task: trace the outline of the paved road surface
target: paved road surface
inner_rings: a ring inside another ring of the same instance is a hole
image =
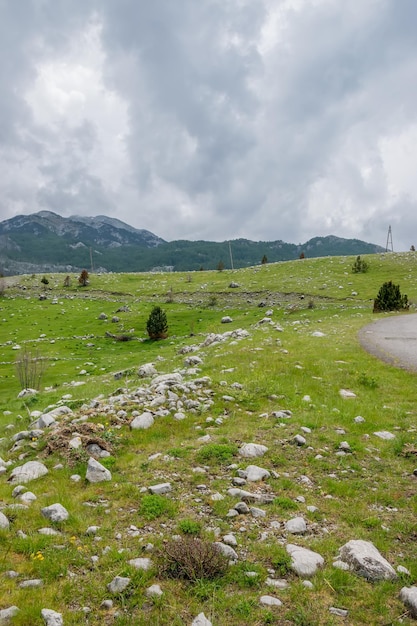
[[[362,346],[369,352],[380,359],[398,367],[412,371],[417,372],[417,314],[405,314],[381,318],[359,330],[359,340]]]

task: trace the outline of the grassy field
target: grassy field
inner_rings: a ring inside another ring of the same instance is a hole
[[[71,286],[63,288],[64,275],[50,275],[45,287],[39,275],[9,278],[0,302],[0,457],[16,466],[30,460],[41,460],[50,474],[26,485],[38,498],[27,508],[19,508],[6,472],[0,479],[0,508],[10,521],[10,529],[1,530],[0,609],[16,604],[20,610],[11,623],[25,626],[43,624],[42,607],[62,612],[65,624],[126,624],[189,625],[202,610],[215,626],[282,624],[304,626],[413,624],[398,596],[401,588],[416,583],[417,464],[417,375],[382,363],[359,347],[358,330],[378,317],[372,313],[373,300],[384,281],[399,283],[415,313],[417,301],[417,255],[410,253],[366,256],[371,269],[365,274],[352,274],[353,257],[306,259],[233,271],[162,274],[121,274],[91,275],[89,287],[80,288],[74,275]],[[198,377],[210,377],[206,398],[184,408],[185,418],[157,417],[149,430],[131,430],[129,424],[136,406],[128,402],[111,410],[93,410],[107,399],[150,383],[137,378],[138,367],[152,361],[159,373],[183,372],[185,381]],[[228,533],[235,534],[239,559],[223,576],[189,582],[161,575],[164,543],[174,535],[219,540]],[[82,416],[112,454],[101,461],[112,473],[112,481],[92,485],[85,480],[88,453],[58,446],[51,430],[14,448],[10,437],[29,428],[34,412],[65,404],[74,414],[61,419],[60,442],[81,428],[69,422]],[[237,501],[227,493],[239,471],[251,463],[236,453],[243,442],[264,443],[269,452],[254,462],[272,473],[263,483],[249,483],[243,488],[271,496],[263,518],[226,515]],[[371,583],[332,566],[340,547],[351,539],[371,540],[394,568],[401,565],[409,571],[393,582]],[[285,543],[306,546],[322,555],[326,565],[312,578],[313,588],[306,588],[290,568]],[[45,366],[38,394],[18,399],[22,386],[14,363],[25,353]],[[158,342],[147,340],[146,321],[155,303],[166,311],[170,337]],[[69,519],[52,525],[60,534],[51,537],[38,532],[49,523],[41,516],[41,508],[59,502],[70,512]],[[299,515],[307,521],[307,533],[296,537],[285,531],[284,522]],[[249,335],[202,346],[209,333],[219,334],[242,329]],[[125,591],[112,595],[106,586],[117,575],[132,579]],[[165,496],[149,496],[145,487],[169,481],[173,490]],[[149,555],[154,564],[148,572],[134,570],[128,560]],[[265,608],[258,599],[267,593],[282,600],[281,608]],[[193,375],[183,363],[189,353],[203,359]],[[268,576],[289,582],[284,590],[267,587]],[[150,599],[145,591],[151,584],[160,584],[164,595]],[[21,580],[42,579],[41,588],[19,588]],[[396,435],[390,442],[379,439],[373,432],[386,430]],[[349,610],[344,620],[329,612],[330,606]],[[291,410],[291,419],[279,420],[272,415],[279,410]],[[343,400],[339,389],[351,389],[357,397]],[[351,452],[339,456],[339,445],[347,440]],[[297,433],[307,438],[304,446],[293,445]],[[95,535],[86,532],[89,526],[100,526]],[[221,323],[224,315],[233,318],[229,324]],[[6,575],[10,570],[19,573],[17,579]],[[101,605],[111,597],[112,607]],[[117,341],[122,335],[132,340]],[[77,483],[70,476],[81,475]]]

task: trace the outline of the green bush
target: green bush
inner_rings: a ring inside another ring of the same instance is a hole
[[[236,455],[237,451],[237,446],[233,444],[216,444],[208,444],[202,447],[197,454],[197,460],[200,462],[211,463],[227,463],[231,461],[232,457]]]
[[[167,515],[169,517],[174,517],[176,507],[173,502],[167,498],[158,494],[148,494],[143,496],[140,505],[139,512],[147,521],[151,521],[163,515]]]
[[[162,339],[167,337],[168,326],[167,319],[165,312],[158,306],[154,306],[150,314],[146,325],[148,334],[151,339]]]
[[[369,270],[369,266],[368,262],[362,259],[360,255],[358,255],[352,267],[352,272],[355,273],[365,273]]]
[[[374,306],[373,311],[375,312],[404,310],[409,308],[407,295],[403,295],[401,294],[399,285],[394,285],[391,280],[382,285],[374,302]]]
[[[190,519],[183,519],[178,523],[178,527],[181,532],[185,534],[192,535],[196,535],[200,534],[201,530],[201,523],[197,521]]]

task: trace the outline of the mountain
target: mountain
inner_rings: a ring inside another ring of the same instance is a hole
[[[344,239],[333,236],[315,237],[301,246],[281,241],[261,242],[239,239],[230,242],[190,241],[182,240],[167,242],[147,230],[137,229],[117,219],[105,216],[88,217],[80,216],[62,217],[50,211],[41,211],[34,214],[17,216],[0,223],[0,272],[6,275],[29,273],[62,272],[78,272],[85,268],[98,272],[130,272],[160,270],[190,271],[201,269],[216,269],[220,262],[230,269],[232,261],[235,268],[257,265],[265,255],[269,262],[297,259],[302,252],[307,257],[366,254],[384,251],[381,247],[355,239]]]

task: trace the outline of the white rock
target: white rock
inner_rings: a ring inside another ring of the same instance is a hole
[[[229,533],[223,537],[223,542],[228,545],[236,547],[237,546],[237,542],[236,538],[233,534]]]
[[[149,412],[145,412],[138,416],[137,416],[131,421],[130,426],[131,429],[148,429],[154,424],[154,420],[153,415]]]
[[[172,487],[170,483],[162,483],[160,484],[159,484],[148,487],[148,490],[153,494],[157,494],[161,495],[169,492],[172,491]]]
[[[285,523],[285,528],[289,533],[294,534],[304,534],[307,530],[307,526],[305,521],[302,517],[298,516],[289,520]]]
[[[417,589],[416,585],[411,587],[403,587],[400,592],[400,598],[404,603],[410,612],[411,616],[415,619],[417,619]]]
[[[306,444],[306,439],[302,435],[296,434],[293,440],[296,445],[298,446],[302,446]]]
[[[216,546],[225,557],[232,561],[236,561],[238,560],[238,556],[236,552],[231,546],[221,542],[214,542],[214,546]]]
[[[394,434],[389,432],[390,431],[376,431],[378,432],[374,432],[373,434],[381,439],[386,440],[391,440],[395,438],[395,436]]]
[[[0,513],[0,529],[6,530],[9,529],[10,523],[7,517],[1,512]]]
[[[254,482],[263,480],[265,478],[270,478],[270,472],[263,468],[259,467],[255,465],[249,465],[246,469],[246,479],[250,482]]]
[[[339,556],[340,560],[347,563],[354,572],[360,576],[372,581],[381,580],[393,580],[397,578],[396,572],[388,562],[381,555],[375,546],[370,542],[362,540],[351,540],[340,548]]]
[[[26,483],[41,477],[47,474],[48,470],[44,464],[40,462],[36,461],[30,461],[22,465],[17,467],[13,469],[10,476],[8,480],[13,484],[21,482]]]
[[[41,514],[47,519],[53,522],[59,522],[64,521],[68,519],[69,515],[68,511],[60,504],[56,503],[41,509]]]
[[[91,483],[96,483],[106,481],[110,481],[112,478],[111,472],[101,464],[92,457],[90,457],[88,462],[86,476],[86,480]]]
[[[107,586],[108,591],[113,594],[121,593],[122,592],[127,588],[130,583],[131,579],[127,577],[116,576]]]
[[[233,321],[231,317],[229,316],[224,316],[223,318],[222,316],[221,323],[223,324],[227,323],[231,323]]]
[[[340,389],[339,391],[339,395],[343,398],[347,399],[352,398],[356,398],[356,394],[353,392],[349,390],[344,389]]]
[[[191,626],[212,626],[212,622],[208,619],[206,617],[204,613],[202,612],[195,618],[191,624]]]
[[[159,584],[154,584],[147,588],[144,594],[148,597],[159,597],[163,595],[163,592]]]
[[[153,363],[148,363],[140,366],[137,373],[140,378],[150,377],[155,376],[157,375],[157,371]]]
[[[265,446],[260,444],[252,443],[248,443],[242,445],[239,451],[240,456],[247,458],[253,458],[262,457],[269,449]]]
[[[301,577],[310,577],[314,575],[319,567],[324,566],[324,560],[321,555],[308,549],[292,544],[287,544],[286,549],[292,560],[291,565],[292,570],[296,572]]]
[[[153,561],[149,558],[136,558],[128,561],[129,565],[130,565],[136,569],[141,570],[147,571],[151,569],[153,565]]]
[[[0,623],[6,623],[19,613],[19,609],[18,607],[13,605],[5,609],[0,610]]]
[[[265,606],[282,606],[282,602],[279,599],[269,595],[263,595],[265,596],[261,596],[260,601],[261,604]]]
[[[50,609],[42,609],[41,614],[46,626],[63,626],[64,625],[62,614]]]

